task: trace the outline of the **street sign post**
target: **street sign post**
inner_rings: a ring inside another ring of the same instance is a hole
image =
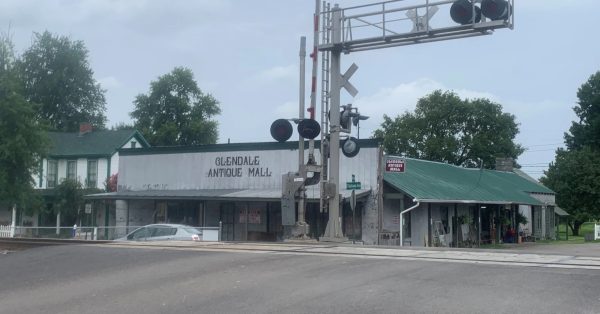
[[[357,182],[355,179],[355,175],[353,173],[352,177],[352,181],[350,182],[346,182],[346,189],[349,190],[353,190],[353,194],[355,189],[356,190],[361,189],[361,182]]]

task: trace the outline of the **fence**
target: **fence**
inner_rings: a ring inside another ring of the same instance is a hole
[[[23,238],[65,239],[86,240],[124,240],[145,241],[168,240],[184,240],[207,241],[220,241],[221,231],[221,227],[193,227],[185,226],[177,228],[166,225],[151,225],[147,226],[121,226],[99,227],[38,227],[15,226],[14,237]],[[3,229],[0,229],[0,237],[4,236]],[[10,233],[10,226],[7,227]],[[191,236],[196,234],[196,238]]]
[[[13,237],[13,230],[12,226],[8,225],[0,225],[0,238],[6,238]]]
[[[600,224],[595,224],[594,240],[600,240]]]

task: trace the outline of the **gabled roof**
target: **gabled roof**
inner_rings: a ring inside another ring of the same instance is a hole
[[[538,183],[526,179],[513,172],[506,172],[493,170],[465,168],[444,163],[427,161],[409,158],[386,156],[386,159],[405,159],[405,172],[401,173],[393,172],[384,172],[384,180],[395,188],[403,191],[419,201],[426,202],[450,202],[473,203],[543,205],[540,201],[530,196],[529,193],[541,193],[554,194],[553,191]]]
[[[110,156],[131,139],[135,137],[138,141],[141,147],[148,147],[149,145],[142,135],[137,130],[118,130],[110,131],[94,131],[81,135],[77,132],[66,133],[62,132],[48,132],[51,144],[49,152],[49,156],[54,158],[65,157],[98,156]]]

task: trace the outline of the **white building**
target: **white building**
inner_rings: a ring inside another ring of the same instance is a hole
[[[554,192],[536,182],[528,180],[511,171],[468,169],[443,163],[383,155],[381,148],[376,140],[359,140],[360,153],[351,159],[341,154],[340,183],[342,228],[345,236],[369,244],[425,246],[477,246],[482,244],[517,241],[518,235],[552,239],[554,230]],[[110,204],[109,222],[104,232],[110,237],[121,235],[135,227],[153,223],[180,223],[197,226],[215,227],[222,223],[222,239],[233,241],[275,241],[283,238],[281,199],[282,195],[282,175],[298,170],[298,142],[279,143],[220,144],[191,147],[159,147],[120,151],[118,192],[87,195],[92,202]],[[310,226],[310,235],[315,238],[322,236],[329,215],[319,210],[319,184],[307,188],[306,219]],[[348,188],[357,188],[358,203],[355,214],[351,210],[348,201],[352,191]],[[531,224],[520,226],[517,216],[524,211]]]

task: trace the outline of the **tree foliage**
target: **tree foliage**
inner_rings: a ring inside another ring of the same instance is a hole
[[[190,69],[177,67],[171,72],[161,76],[155,81],[151,82],[149,94],[139,94],[134,101],[135,109],[130,115],[134,120],[135,126],[151,144],[156,146],[179,145],[195,145],[216,143],[218,136],[218,123],[210,118],[220,113],[219,102],[209,94],[204,94],[198,86]]]
[[[125,130],[135,130],[135,126],[133,124],[129,124],[124,122],[121,122],[111,126],[110,130],[112,131]]]
[[[60,213],[68,223],[75,222],[84,203],[84,192],[83,187],[79,181],[70,179],[63,179],[56,187],[54,191],[55,196],[55,200],[53,208],[55,214]]]
[[[570,226],[574,235],[578,235],[580,226],[589,219],[600,219],[600,166],[600,71],[593,75],[578,89],[578,105],[573,108],[580,121],[573,122],[569,133],[565,133],[565,142],[568,150],[561,149],[557,150],[555,160],[549,167],[541,181],[556,192],[557,204],[571,214]]]
[[[562,208],[566,209],[571,215],[570,225],[574,235],[578,235],[580,227],[583,223],[592,219],[596,219],[600,218],[600,166],[600,155],[589,147],[583,147],[582,149],[576,150],[569,150],[559,149],[556,154],[556,158],[554,162],[550,164],[549,169],[545,172],[545,176],[541,178],[541,182],[545,185],[549,187],[557,193],[557,205]]]
[[[106,180],[105,185],[105,191],[108,192],[115,192],[117,191],[118,183],[118,173],[112,175]]]
[[[36,199],[33,187],[33,175],[38,173],[41,160],[47,150],[48,140],[42,126],[36,120],[37,107],[26,100],[23,95],[20,82],[16,75],[14,65],[14,55],[11,41],[5,36],[0,36],[0,199],[9,206],[16,205],[31,211],[31,207]]]
[[[32,46],[25,51],[18,62],[19,73],[25,88],[26,99],[41,106],[38,112],[41,119],[47,122],[54,130],[69,132],[77,131],[80,123],[89,122],[96,128],[104,128],[106,123],[105,92],[93,77],[93,73],[88,60],[88,51],[82,41],[74,41],[65,36],[56,36],[46,31],[41,34],[35,32]]]
[[[385,151],[390,154],[404,155],[410,157],[450,163],[457,165],[472,167],[480,164],[481,159],[486,167],[494,167],[496,157],[511,157],[515,159],[524,151],[522,147],[514,142],[515,137],[519,131],[514,115],[502,112],[502,106],[487,99],[464,100],[451,91],[442,92],[438,90],[420,99],[417,104],[414,112],[407,112],[393,119],[386,115],[380,129],[375,131],[374,137],[382,138]]]
[[[579,122],[573,122],[569,133],[565,133],[565,141],[569,150],[575,150],[580,149],[586,146],[590,147],[595,150],[600,150],[600,71],[590,77],[589,80],[580,87],[577,94],[578,100],[578,105],[573,108],[574,112],[579,117]]]

